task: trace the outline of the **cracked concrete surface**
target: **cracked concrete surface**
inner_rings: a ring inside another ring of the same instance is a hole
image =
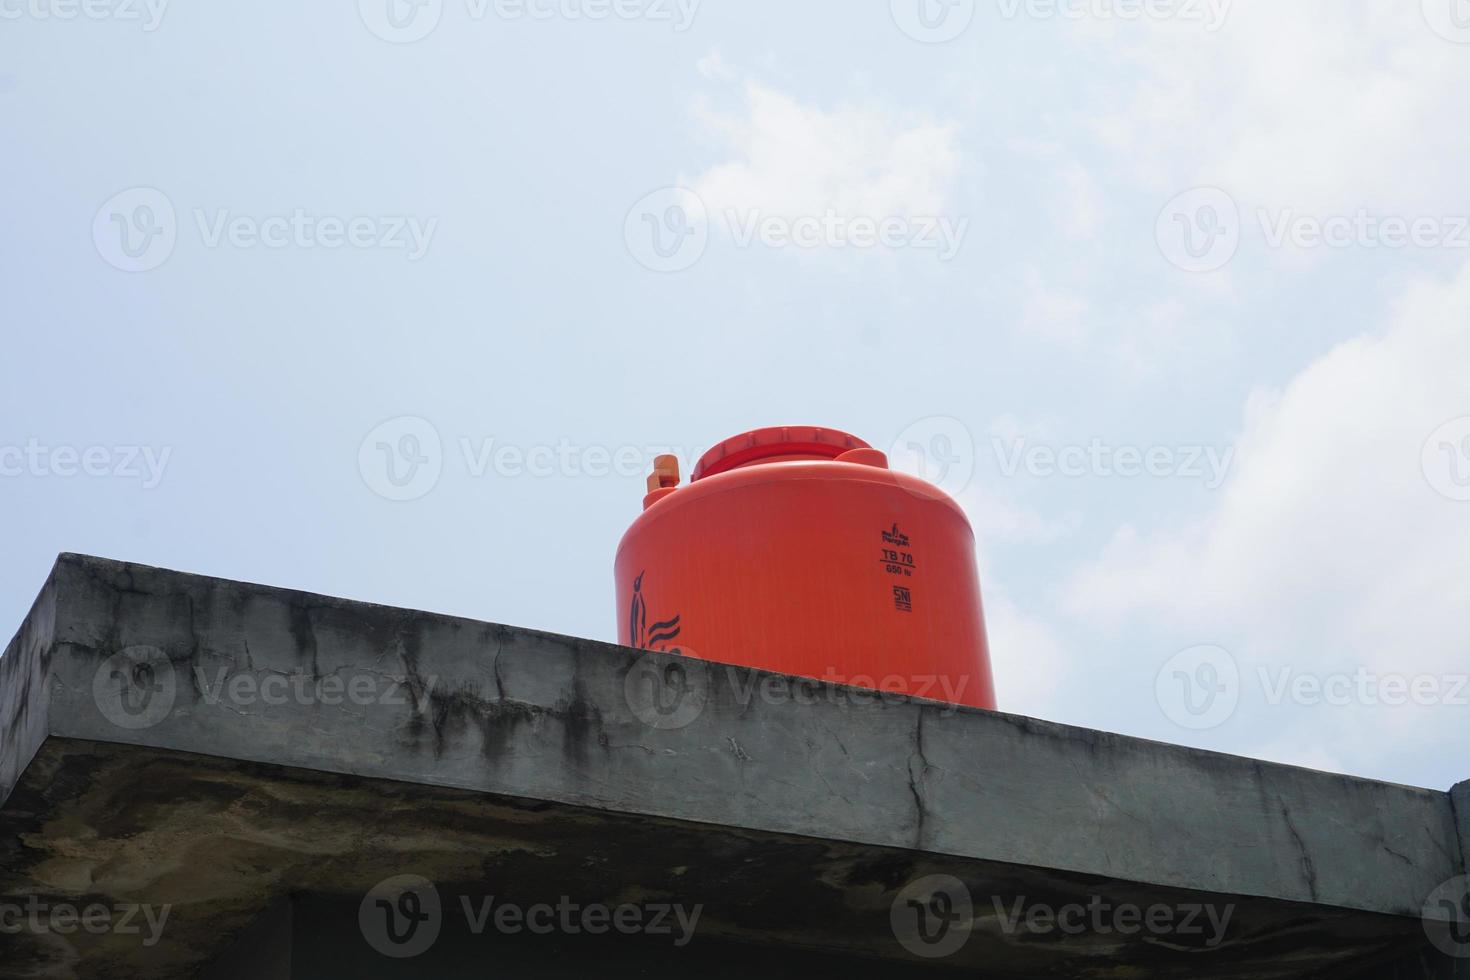
[[[523,807],[541,807],[562,821],[680,828],[684,865],[700,865],[700,842],[753,834],[767,843],[805,841],[856,862],[886,859],[901,871],[860,883],[815,860],[797,865],[838,885],[813,922],[753,880],[745,884],[770,904],[772,923],[715,915],[720,936],[897,955],[880,919],[842,916],[857,894],[883,911],[905,874],[927,866],[995,891],[1228,896],[1255,926],[1215,962],[1175,952],[1186,976],[1291,976],[1420,952],[1419,910],[1430,891],[1464,870],[1466,786],[1449,794],[1279,766],[1001,714],[886,697],[716,665],[692,672],[658,654],[645,684],[639,652],[591,641],[65,554],[0,664],[0,813],[6,893],[92,894],[102,883],[115,894],[177,890],[188,951],[146,976],[185,975],[287,889],[351,891],[360,881],[332,856],[334,847],[380,879],[393,849],[420,857],[434,850],[403,813],[437,828],[451,811],[487,807],[486,826],[516,822]],[[1117,944],[1078,944],[1039,956],[1056,975],[1099,976],[1100,961],[1149,963],[1147,975],[1175,975],[1159,943]],[[185,867],[149,881],[139,863],[170,853],[169,833],[188,841],[187,819],[224,835],[231,872],[189,875]],[[172,686],[166,712],[128,716],[97,692],[120,682],[116,654],[149,650],[149,690]],[[307,845],[293,844],[282,787],[307,779],[343,829],[338,841],[320,824]],[[395,799],[394,842],[364,849],[350,842],[377,815],[373,800]],[[97,849],[86,828],[121,823],[141,851]],[[34,941],[64,958],[94,956],[84,937]],[[760,696],[763,678],[810,696],[802,701]],[[473,844],[440,873],[474,877]],[[236,812],[243,799],[262,823],[244,834]],[[975,950],[1015,950],[1015,936],[974,944]],[[537,855],[536,833],[524,835],[525,854]],[[628,874],[652,873],[644,866],[625,856]],[[675,673],[698,690],[664,686]],[[330,805],[335,793],[364,811]]]

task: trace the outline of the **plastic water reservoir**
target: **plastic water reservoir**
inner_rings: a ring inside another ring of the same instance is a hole
[[[642,511],[619,544],[615,563],[620,642],[630,646],[984,708],[996,707],[972,530],[961,508],[945,493],[917,477],[889,470],[884,454],[852,435],[824,427],[790,426],[759,429],[726,440],[700,458],[688,484],[681,486],[676,457],[658,458]]]

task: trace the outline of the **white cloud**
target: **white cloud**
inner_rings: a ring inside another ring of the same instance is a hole
[[[714,81],[728,81],[735,77],[733,73],[725,63],[720,52],[716,49],[711,51],[696,63],[696,69],[704,78]]]
[[[1123,57],[1142,74],[1132,84],[1105,89],[1115,106],[1090,124],[1119,155],[1119,166],[1165,194],[1190,183],[1219,184],[1250,205],[1333,211],[1361,207],[1399,213],[1470,203],[1465,182],[1447,160],[1464,160],[1470,150],[1470,128],[1463,125],[1463,94],[1470,80],[1470,58],[1430,29],[1417,2],[1343,5],[1339,0],[1234,3],[1223,29],[1211,34],[1195,24],[1168,21],[1122,25],[1079,24],[1080,37]]]
[[[877,107],[844,106],[828,110],[805,104],[768,86],[750,80],[742,86],[743,103],[737,111],[725,114],[702,103],[695,112],[698,120],[728,159],[683,182],[692,187],[712,211],[758,212],[788,217],[821,215],[829,211],[851,216],[935,216],[945,212],[961,164],[956,125],[904,118]],[[730,73],[715,55],[700,63],[707,77],[722,77]]]
[[[1066,661],[1061,643],[1051,626],[1022,612],[1004,593],[989,583],[982,582],[987,632],[999,710],[1036,717],[1054,717],[1060,679],[1066,674]]]
[[[1048,285],[1039,270],[1029,269],[1025,277],[1024,305],[1019,324],[1023,331],[1045,342],[1075,351],[1083,349],[1090,337],[1089,308],[1087,302],[1075,294],[1062,291]]]
[[[1235,466],[1215,508],[1192,526],[1150,533],[1123,527],[1101,557],[1079,571],[1067,588],[1068,610],[1090,623],[1147,622],[1196,632],[1198,643],[1230,638],[1247,676],[1264,664],[1320,675],[1366,668],[1379,674],[1438,675],[1470,670],[1470,502],[1455,502],[1434,488],[1420,461],[1429,437],[1448,420],[1470,416],[1470,270],[1469,265],[1451,282],[1419,282],[1408,290],[1385,332],[1344,342],[1310,365],[1280,391],[1258,391],[1246,404]],[[1470,708],[1385,709],[1381,706],[1313,714],[1316,743],[1323,742],[1330,727],[1345,758],[1368,759],[1462,733]],[[1453,460],[1451,447],[1433,447],[1434,477],[1444,485],[1454,461],[1470,470],[1470,459]],[[1282,731],[1258,733],[1269,740],[1281,737],[1304,716],[1289,705],[1268,715]]]
[[[1078,162],[1074,161],[1059,168],[1057,172],[1059,193],[1053,204],[1053,219],[1071,238],[1079,240],[1094,238],[1102,221],[1103,201],[1091,172]]]
[[[959,501],[969,517],[983,554],[996,544],[1029,543],[1044,543],[1056,540],[1076,530],[1081,524],[1081,516],[1074,512],[1059,520],[1048,518],[1038,511],[985,489],[973,488],[962,494]]]

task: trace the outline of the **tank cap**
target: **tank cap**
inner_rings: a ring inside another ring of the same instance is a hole
[[[703,454],[691,472],[691,482],[754,463],[784,460],[834,460],[839,456],[854,449],[871,449],[869,444],[855,436],[835,429],[812,426],[780,426],[757,429],[724,440]]]

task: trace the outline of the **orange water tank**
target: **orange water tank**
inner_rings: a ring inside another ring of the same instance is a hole
[[[687,485],[680,486],[676,457],[658,457],[641,514],[622,537],[615,563],[621,644],[984,708],[995,707],[972,530],[961,508],[942,491],[918,478],[888,469],[885,455],[854,436],[824,427],[790,426],[755,430],[726,440],[700,458]]]

